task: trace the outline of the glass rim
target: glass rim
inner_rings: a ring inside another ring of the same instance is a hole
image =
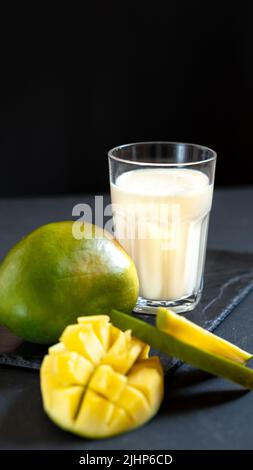
[[[109,158],[122,163],[126,163],[134,165],[143,166],[150,166],[161,167],[166,166],[170,167],[177,166],[183,166],[181,167],[197,165],[217,160],[217,154],[214,150],[209,147],[198,144],[176,141],[141,141],[120,145],[114,147],[108,151],[108,156]],[[198,160],[193,162],[159,162],[161,163],[154,162],[130,160],[129,159],[115,156],[113,153],[118,150],[139,145],[153,145],[159,144],[163,144],[167,145],[189,147],[194,148],[199,150],[211,152],[212,156],[202,160]]]

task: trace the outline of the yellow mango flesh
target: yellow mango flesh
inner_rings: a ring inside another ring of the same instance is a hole
[[[94,364],[98,364],[104,355],[104,349],[95,332],[92,327],[92,324],[68,325],[62,335],[60,339],[66,348],[71,351],[75,351],[82,355],[92,363]]]
[[[81,324],[91,324],[93,328],[95,333],[105,350],[107,350],[109,346],[110,336],[110,328],[108,328],[108,324],[110,320],[109,316],[105,315],[94,315],[96,316],[91,316],[79,317],[78,319],[78,323]]]
[[[128,431],[143,424],[154,416],[159,409],[163,396],[163,372],[158,357],[149,357],[149,346],[131,335],[131,330],[123,332],[112,325],[106,315],[100,316],[84,317],[78,318],[78,324],[70,325],[64,330],[59,343],[49,348],[48,355],[44,358],[41,369],[41,386],[44,409],[50,418],[61,427],[82,436],[94,438],[104,438]]]
[[[94,367],[86,358],[79,354],[75,352],[71,352],[67,351],[51,357],[52,363],[51,369],[54,376],[58,377],[61,382],[62,386],[75,385],[82,385],[88,381],[93,371]]]
[[[156,323],[157,328],[166,333],[186,343],[197,347],[211,353],[216,354],[236,362],[243,364],[252,358],[252,355],[229,342],[219,337],[195,324],[184,317],[179,315],[168,309],[160,307],[157,312]]]

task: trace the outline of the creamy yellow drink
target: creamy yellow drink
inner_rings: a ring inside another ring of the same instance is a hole
[[[209,183],[208,176],[200,171],[190,169],[172,168],[149,168],[130,171],[121,174],[111,186],[115,231],[115,236],[133,259],[136,265],[140,281],[140,296],[146,299],[157,300],[173,300],[192,295],[200,288],[204,263],[209,214],[212,201],[213,185]]]

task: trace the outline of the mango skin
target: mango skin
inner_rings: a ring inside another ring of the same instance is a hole
[[[191,344],[186,343],[170,334],[164,332],[140,319],[113,309],[110,313],[110,318],[115,327],[119,328],[124,331],[131,328],[133,334],[138,338],[147,343],[152,347],[170,356],[173,356],[195,367],[214,375],[220,376],[239,384],[248,389],[253,389],[253,370],[239,363],[197,347]]]
[[[66,325],[74,322],[78,316],[89,314],[104,314],[114,308],[130,313],[136,303],[139,287],[136,269],[133,262],[120,245],[105,231],[97,227],[95,239],[95,227],[85,223],[84,234],[91,229],[92,238],[75,239],[72,234],[73,221],[65,221],[45,225],[32,232],[13,247],[0,266],[0,323],[9,328],[12,332],[28,341],[47,344],[56,342]]]
[[[252,358],[252,354],[245,351],[233,344],[219,337],[207,330],[195,324],[183,316],[177,314],[171,310],[160,307],[157,309],[156,324],[158,329],[188,344],[195,346],[208,352],[216,354],[241,364],[244,364]]]

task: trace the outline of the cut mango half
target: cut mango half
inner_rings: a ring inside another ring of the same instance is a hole
[[[130,330],[123,332],[111,324],[109,316],[101,315],[100,316],[80,317],[77,324],[68,326],[64,331],[58,343],[50,348],[42,363],[41,370],[41,385],[43,404],[46,413],[56,424],[65,429],[82,436],[93,438],[104,438],[131,430],[143,424],[156,414],[160,406],[163,396],[163,371],[158,357],[148,357],[149,351],[149,346],[139,339],[133,337]]]
[[[223,339],[195,324],[184,317],[175,313],[171,310],[160,307],[157,309],[156,324],[158,329],[186,343],[197,347],[211,353],[219,355],[236,362],[244,364],[253,357],[251,356],[253,355],[241,349],[235,345]]]

